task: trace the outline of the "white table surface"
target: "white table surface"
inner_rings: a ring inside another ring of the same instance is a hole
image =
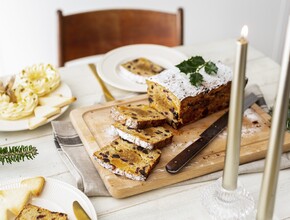
[[[200,193],[204,185],[211,183],[209,182],[203,183],[179,186],[172,186],[144,193],[124,199],[115,199],[111,197],[90,197],[99,219],[152,219],[210,219],[200,201]],[[0,132],[0,146],[19,145],[33,145],[37,147],[39,154],[34,160],[11,164],[0,165],[0,182],[20,177],[40,175],[55,178],[71,184],[75,186],[75,181],[62,161],[56,149],[53,139],[51,125],[49,124],[32,131],[6,132]],[[71,65],[60,69],[62,80],[69,85],[72,90],[73,95],[77,97],[77,101],[71,105],[68,111],[58,119],[61,120],[69,120],[69,112],[73,109],[83,106],[91,105],[99,101],[102,94],[98,83],[86,65],[79,63],[76,65]],[[267,104],[271,107],[275,98],[277,83],[279,79],[280,66],[262,53],[251,47],[248,52],[247,75],[249,79],[249,84],[257,83],[264,94]],[[230,39],[221,41],[180,47],[175,48],[189,56],[196,55],[200,55],[212,60],[220,60],[233,68],[236,50],[236,45],[234,40]],[[280,171],[276,200],[275,215],[280,219],[290,219],[290,169]],[[257,204],[262,178],[262,173],[239,175],[239,179],[251,194],[253,195]],[[120,97],[128,93],[109,87],[113,94]],[[90,61],[98,59],[96,57],[90,57]]]

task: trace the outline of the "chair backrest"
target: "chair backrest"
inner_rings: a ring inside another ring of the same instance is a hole
[[[144,43],[165,45],[166,46],[177,46],[183,44],[183,9],[179,8],[176,13],[169,13],[146,10],[119,9],[94,11],[64,16],[61,10],[57,10],[59,29],[59,66],[63,66],[65,62],[87,56],[105,53],[115,48],[126,45]]]

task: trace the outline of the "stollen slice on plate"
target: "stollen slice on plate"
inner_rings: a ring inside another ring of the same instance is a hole
[[[23,220],[36,219],[59,220],[66,220],[68,219],[67,214],[59,212],[54,212],[49,210],[35,205],[29,204],[27,204],[16,218],[15,220]]]

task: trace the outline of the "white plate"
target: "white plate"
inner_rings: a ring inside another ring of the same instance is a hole
[[[97,70],[101,78],[107,83],[117,88],[124,90],[136,92],[146,92],[147,88],[146,84],[139,84],[124,78],[120,74],[120,64],[127,62],[127,61],[142,57],[146,58],[162,66],[167,69],[172,67],[187,59],[187,56],[180,52],[174,49],[169,47],[151,44],[137,44],[135,45],[131,45],[118,48],[111,51],[104,55],[103,59],[97,64]]]
[[[64,182],[55,179],[47,178],[45,184],[43,191],[39,197],[32,197],[30,203],[52,211],[58,212],[62,212],[68,214],[68,219],[76,219],[73,210],[72,205],[73,201],[77,200],[88,214],[92,220],[97,220],[96,212],[91,202],[86,195],[76,188]],[[16,188],[20,186],[20,181],[26,178],[21,178],[23,179],[11,180],[4,183],[0,183],[0,189],[7,189]]]
[[[33,117],[33,115],[17,120],[8,120],[0,119],[0,131],[16,131],[25,130],[29,129],[28,123],[28,119],[31,117]],[[61,85],[54,91],[49,95],[55,95],[60,94],[64,96],[65,97],[72,97],[72,93],[68,85],[62,82],[61,81]],[[54,116],[49,118],[47,122],[48,123],[61,115],[67,110],[69,106],[66,106],[61,108],[61,112],[58,114]]]

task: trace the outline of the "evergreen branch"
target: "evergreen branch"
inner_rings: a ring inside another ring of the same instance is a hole
[[[290,131],[290,100],[289,98],[288,109],[286,121],[286,129],[289,133]],[[269,113],[272,117],[273,111],[273,107],[271,107],[269,111]]]
[[[37,154],[38,154],[37,149],[37,148],[31,145],[27,146],[22,145],[20,146],[16,146],[0,147],[0,161],[2,164],[2,166],[5,162],[10,164],[13,162],[18,162],[26,160],[24,159],[30,160],[34,159]]]

